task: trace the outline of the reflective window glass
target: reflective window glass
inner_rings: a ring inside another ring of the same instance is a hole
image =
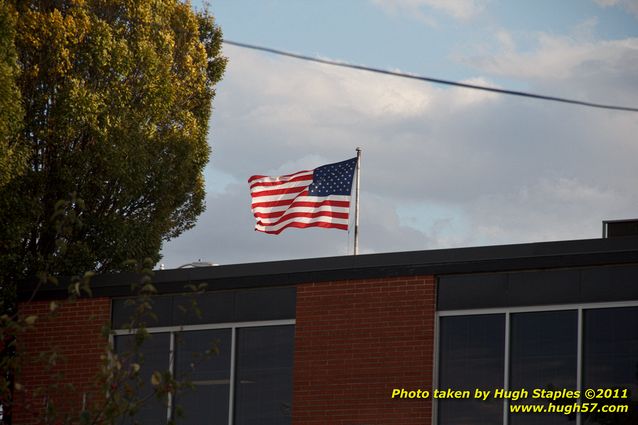
[[[292,376],[294,346],[294,326],[272,326],[268,327],[242,328],[237,330],[237,361],[235,411],[235,425],[286,425],[291,423]]]
[[[198,424],[221,425],[228,423],[230,384],[231,350],[231,329],[226,329],[182,332],[176,333],[175,342],[175,371],[178,381],[187,383],[188,387],[180,391],[175,398],[175,416],[178,424]]]
[[[593,401],[603,404],[629,405],[628,413],[601,413],[583,414],[583,424],[617,425],[638,424],[638,307],[594,309],[584,311],[583,338],[583,388],[604,389],[628,389],[629,399],[598,399]]]
[[[503,407],[499,400],[482,401],[473,399],[474,389],[491,390],[504,387],[504,358],[505,314],[490,314],[487,315],[453,316],[440,318],[439,389],[470,390],[472,398],[465,400],[454,399],[438,401],[438,425],[464,425],[501,424],[503,417]]]
[[[577,358],[578,312],[574,311],[552,311],[510,314],[510,390],[526,389],[531,397],[518,402],[514,401],[513,404],[528,404],[540,402],[531,398],[533,389],[552,391],[568,390],[577,391]],[[575,414],[566,415],[562,413],[538,414],[526,414],[511,414],[509,424],[514,425],[553,425],[574,423]],[[553,400],[553,405],[564,404],[572,405],[576,400],[572,398]]]
[[[147,424],[165,424],[167,420],[167,402],[166,398],[159,399],[154,396],[151,381],[151,376],[154,371],[164,372],[169,369],[170,358],[169,354],[170,340],[170,333],[153,333],[139,345],[135,344],[135,335],[124,335],[115,337],[115,348],[124,368],[130,368],[132,363],[136,363],[141,366],[139,374],[137,379],[129,380],[126,384],[134,388],[134,392],[129,401],[133,403],[142,402],[134,415],[123,419],[122,423],[127,424],[140,423]]]

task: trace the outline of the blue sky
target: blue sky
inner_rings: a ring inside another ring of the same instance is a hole
[[[254,232],[246,179],[253,174],[285,174],[353,157],[356,145],[363,148],[361,247],[364,253],[599,237],[602,219],[638,217],[637,114],[590,109],[446,87],[305,62],[226,45],[224,51],[230,62],[214,102],[209,134],[212,156],[206,171],[207,209],[194,229],[165,244],[163,262],[168,269],[198,259],[222,264],[350,254],[352,235],[337,230],[289,229],[277,237]],[[501,1],[491,0],[372,0],[332,1],[220,0],[209,5],[227,39],[309,55],[440,78],[605,103],[638,106],[638,0]]]
[[[620,7],[602,7],[593,1],[581,0],[440,1],[431,3],[459,4],[458,18],[444,10],[428,7],[428,1],[409,1],[331,0],[327,1],[227,0],[212,3],[211,8],[228,39],[278,48],[304,54],[324,56],[351,62],[450,79],[463,79],[475,76],[475,70],[454,60],[454,56],[471,54],[477,46],[485,48],[498,43],[497,37],[500,32],[507,31],[523,50],[532,50],[535,44],[533,35],[537,33],[563,34],[591,24],[592,36],[614,39],[637,35],[638,27],[635,17]]]

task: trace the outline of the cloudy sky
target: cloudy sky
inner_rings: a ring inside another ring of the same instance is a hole
[[[638,113],[611,111],[493,94],[333,67],[225,45],[229,64],[214,101],[209,136],[213,156],[206,170],[207,208],[195,228],[165,244],[162,263],[169,269],[198,259],[223,264],[352,254],[352,233],[322,229],[289,229],[277,236],[255,232],[247,180],[253,174],[281,175],[353,157],[357,146],[363,148],[360,241],[361,253],[386,252],[601,237],[601,220],[638,217]],[[239,0],[216,0],[209,6],[228,40],[261,45],[305,55],[432,77],[602,103],[638,107],[638,0]]]

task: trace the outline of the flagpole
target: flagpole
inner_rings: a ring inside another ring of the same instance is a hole
[[[361,148],[357,146],[356,151],[357,158],[356,175],[356,183],[355,206],[355,212],[354,245],[354,256],[358,255],[358,247],[359,225],[359,200],[360,184],[360,180]]]

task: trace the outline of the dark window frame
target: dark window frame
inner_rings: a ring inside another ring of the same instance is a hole
[[[509,388],[510,375],[509,371],[510,367],[511,335],[511,315],[519,313],[540,312],[576,310],[578,315],[577,326],[577,389],[583,392],[584,360],[584,337],[583,330],[585,312],[590,310],[605,309],[638,308],[638,300],[628,300],[630,301],[596,302],[549,305],[497,307],[493,308],[446,310],[436,312],[435,331],[434,369],[433,374],[434,379],[433,388],[439,388],[440,340],[441,318],[448,317],[457,317],[496,314],[501,314],[505,315],[506,324],[505,329],[505,361],[503,366],[505,371],[503,387]],[[503,425],[510,425],[508,401],[503,401]],[[438,409],[438,402],[434,400],[433,405],[432,424],[439,424]],[[578,413],[577,418],[580,424],[585,425],[584,414]]]
[[[177,334],[193,331],[231,329],[231,354],[229,400],[229,406],[228,425],[233,425],[235,420],[235,413],[236,405],[235,400],[236,388],[237,354],[236,350],[237,344],[237,334],[239,329],[248,328],[274,327],[283,326],[290,326],[294,328],[296,325],[296,319],[282,319],[278,320],[269,320],[242,322],[218,323],[177,326],[172,326],[150,327],[145,330],[150,334],[169,334],[169,348],[167,362],[168,370],[174,373],[176,364],[175,357],[175,347]],[[115,343],[116,339],[119,337],[133,334],[136,330],[118,329],[111,332],[111,343]],[[175,416],[175,401],[172,397],[168,397],[168,402],[166,413],[167,422]],[[294,332],[293,334],[293,352],[294,354]],[[176,422],[179,424],[179,417]]]

